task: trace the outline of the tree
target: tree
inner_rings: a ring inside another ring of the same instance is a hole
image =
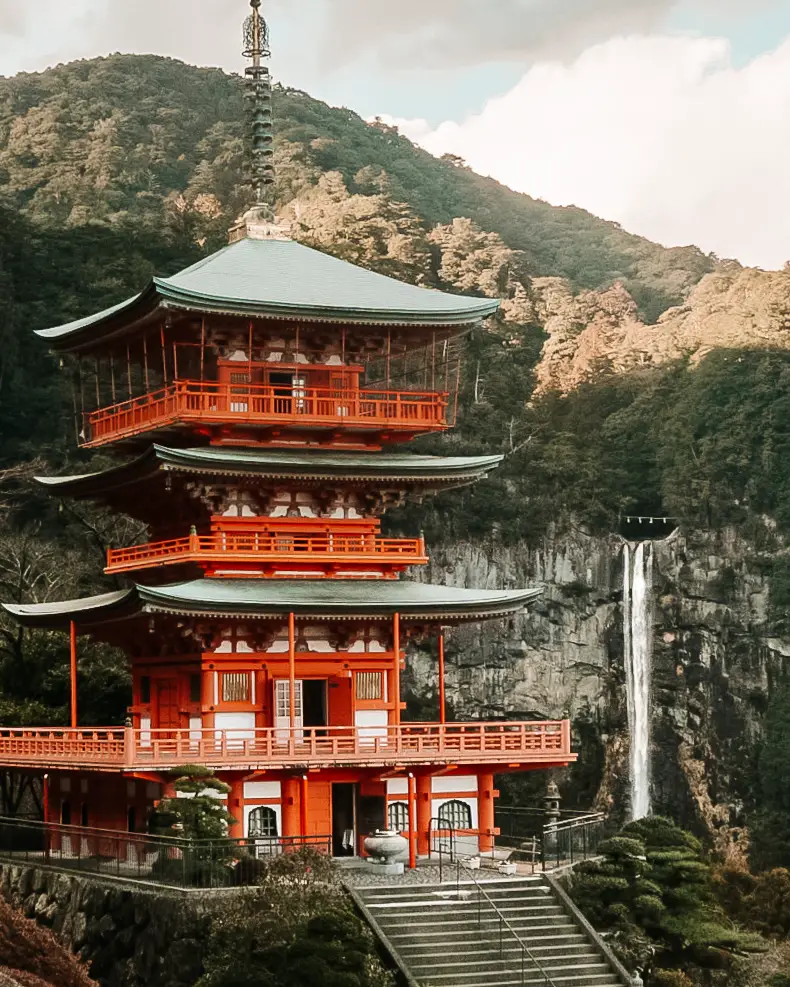
[[[258,887],[225,900],[213,915],[205,959],[206,973],[198,987],[310,987],[392,987],[394,981],[382,968],[376,956],[373,938],[354,913],[331,860],[313,851],[305,850],[273,859],[264,870]]]
[[[210,769],[197,765],[186,765],[172,770],[175,797],[162,799],[159,804],[153,829],[164,835],[178,835],[193,841],[221,841],[226,838],[230,824],[235,821],[227,809],[223,797],[229,795],[230,787],[212,775]]]
[[[573,897],[594,924],[609,933],[613,944],[626,964],[649,975],[653,967],[688,970],[691,966],[714,967],[726,965],[728,956],[767,950],[760,937],[745,933],[730,923],[714,894],[711,867],[698,840],[667,819],[652,817],[628,824],[618,836],[605,840],[599,847],[603,860],[585,862],[578,867],[572,886]]]

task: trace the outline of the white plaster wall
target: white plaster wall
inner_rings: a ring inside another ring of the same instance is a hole
[[[478,783],[476,776],[451,776],[433,777],[431,789],[434,794],[477,791]]]
[[[244,782],[244,799],[258,799],[262,803],[271,800],[275,800],[281,798],[281,785],[279,781],[273,782]]]

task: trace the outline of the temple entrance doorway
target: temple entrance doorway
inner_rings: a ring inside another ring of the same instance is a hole
[[[348,783],[332,783],[332,852],[334,857],[343,857],[354,856],[356,852],[356,807],[357,785]]]

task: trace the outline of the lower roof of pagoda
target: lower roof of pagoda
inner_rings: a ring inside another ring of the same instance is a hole
[[[482,479],[501,464],[504,456],[446,457],[384,452],[356,453],[317,451],[307,452],[259,448],[211,447],[176,449],[155,444],[141,456],[129,462],[95,473],[73,476],[37,477],[37,482],[61,496],[78,498],[112,498],[177,472],[227,481],[231,479],[320,483],[335,482],[358,485],[373,484],[399,485],[424,492],[467,485]]]
[[[290,613],[315,619],[389,619],[398,613],[405,622],[436,622],[459,623],[508,616],[519,612],[541,595],[540,589],[496,590],[461,589],[407,581],[381,582],[322,579],[314,580],[197,579],[193,581],[158,587],[137,585],[128,590],[57,603],[17,605],[1,604],[23,626],[50,629],[67,629],[72,621],[84,632],[105,624],[149,614],[236,619],[283,619]]]

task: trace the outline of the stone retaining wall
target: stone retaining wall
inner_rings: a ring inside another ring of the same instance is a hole
[[[52,929],[68,947],[90,965],[91,976],[104,987],[192,987],[202,973],[202,958],[208,923],[204,892],[184,893],[164,889],[148,890],[71,875],[41,867],[0,863],[0,892],[7,901],[22,910],[25,915]]]

